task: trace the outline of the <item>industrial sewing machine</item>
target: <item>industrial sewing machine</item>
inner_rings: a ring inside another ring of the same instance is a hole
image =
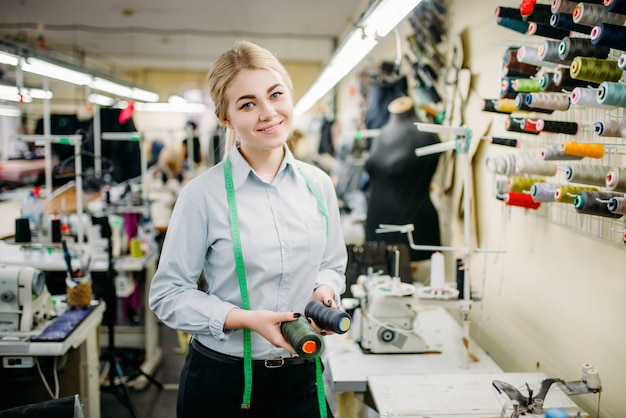
[[[430,348],[423,338],[415,329],[415,321],[418,315],[411,305],[416,301],[415,296],[416,289],[412,284],[401,282],[398,276],[371,274],[361,275],[351,289],[352,295],[360,300],[359,319],[354,322],[360,323],[360,345],[362,349],[371,353],[417,353],[429,351]]]
[[[28,332],[36,328],[38,324],[47,321],[56,316],[56,311],[53,305],[51,296],[46,286],[44,273],[36,268],[24,266],[0,264],[0,332]]]

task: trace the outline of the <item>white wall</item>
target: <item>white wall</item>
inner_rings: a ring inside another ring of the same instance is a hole
[[[581,232],[588,225],[583,215],[576,215],[573,207],[542,209],[537,212],[507,207],[493,196],[493,174],[486,169],[486,158],[513,151],[510,149],[481,143],[473,157],[474,192],[472,196],[476,209],[476,229],[479,247],[506,249],[506,254],[476,255],[472,257],[469,272],[474,293],[484,298],[472,308],[472,336],[506,372],[542,372],[551,377],[580,380],[582,364],[591,363],[599,371],[603,386],[600,409],[601,417],[626,417],[626,403],[623,398],[626,378],[626,245],[621,244],[621,234],[612,242],[594,238],[595,231]],[[543,39],[520,34],[497,26],[494,14],[496,6],[519,7],[521,2],[484,0],[480,1],[450,0],[447,21],[451,39],[460,35],[465,55],[464,68],[470,69],[472,74],[471,98],[463,122],[472,128],[476,142],[491,123],[491,133],[503,132],[504,115],[481,112],[476,106],[480,98],[497,98],[500,90],[498,70],[502,58],[509,45],[537,44]],[[598,396],[587,394],[571,398],[595,418],[598,407]],[[597,120],[603,114],[584,111],[577,113],[552,114],[550,120],[585,118],[582,122]],[[549,220],[563,217],[570,219],[571,228]],[[539,143],[563,140],[563,136],[538,139]],[[626,165],[623,154],[615,154],[612,161]],[[524,150],[536,149],[537,145],[527,141]],[[624,221],[614,223],[620,228],[624,228]],[[389,50],[377,51],[380,55],[389,54]],[[452,217],[442,223],[456,223]],[[580,135],[591,135],[588,130]]]

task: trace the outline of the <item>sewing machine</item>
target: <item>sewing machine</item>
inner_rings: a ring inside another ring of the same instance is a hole
[[[41,322],[49,320],[56,315],[51,296],[46,286],[44,273],[36,268],[24,266],[0,264],[0,332],[27,332],[36,328]]]
[[[412,284],[401,282],[399,276],[379,275],[371,274],[361,275],[351,289],[352,295],[360,301],[358,320],[360,324],[360,345],[363,350],[372,353],[417,353],[430,351],[429,347],[422,337],[415,329],[415,321],[418,315],[411,305],[416,302],[415,295],[416,289]]]

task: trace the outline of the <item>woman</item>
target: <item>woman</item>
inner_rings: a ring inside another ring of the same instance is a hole
[[[299,357],[280,331],[280,323],[297,320],[310,300],[319,300],[333,307],[345,289],[345,268],[347,257],[341,229],[336,195],[329,177],[319,169],[295,160],[285,144],[293,124],[293,87],[288,73],[270,52],[252,43],[241,41],[218,58],[208,78],[216,116],[229,130],[224,160],[190,181],[180,193],[170,221],[158,268],[151,285],[149,302],[152,310],[167,326],[190,333],[193,337],[180,381],[177,409],[178,417],[309,417],[332,416],[323,397],[323,385],[317,385],[316,376],[321,370],[319,359]],[[208,286],[208,291],[199,291],[195,281],[204,272]],[[313,328],[322,335],[329,333],[312,323]]]

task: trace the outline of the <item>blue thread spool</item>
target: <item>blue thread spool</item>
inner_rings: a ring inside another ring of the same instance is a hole
[[[623,14],[626,14],[626,1],[622,0],[604,0],[604,4],[605,8],[608,12]]]
[[[626,107],[626,87],[623,83],[613,82],[609,82],[605,81],[600,84],[597,97],[597,101],[601,104],[622,107]]]
[[[304,315],[308,318],[312,318],[316,325],[321,328],[340,334],[347,332],[350,328],[351,324],[351,318],[348,313],[337,308],[328,307],[318,300],[312,300],[306,305]]]
[[[590,39],[592,44],[620,50],[626,49],[626,27],[619,25],[610,24],[602,22],[595,26],[594,26],[590,35]]]

